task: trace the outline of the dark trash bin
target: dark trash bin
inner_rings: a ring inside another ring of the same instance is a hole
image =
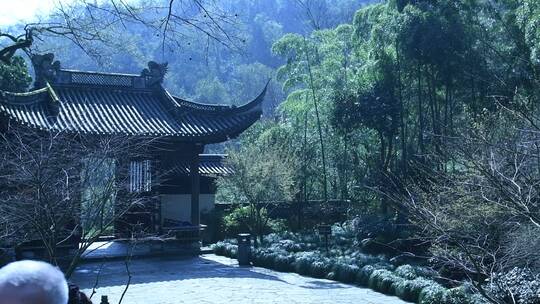
[[[238,234],[238,253],[237,258],[239,265],[250,265],[251,245],[251,239],[250,234],[246,233],[242,233],[244,234]]]

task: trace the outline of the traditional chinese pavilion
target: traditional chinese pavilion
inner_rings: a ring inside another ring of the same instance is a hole
[[[98,136],[102,135],[117,134],[133,137],[159,137],[161,142],[166,142],[171,148],[154,155],[155,159],[143,160],[132,160],[125,169],[130,176],[129,191],[148,191],[158,195],[157,204],[132,214],[128,213],[116,228],[116,233],[121,233],[123,224],[143,223],[158,233],[164,226],[187,222],[194,227],[200,227],[200,210],[213,208],[215,189],[213,182],[216,175],[231,173],[223,164],[221,155],[203,155],[205,145],[224,142],[237,136],[258,120],[262,113],[262,103],[266,88],[253,100],[241,106],[209,105],[185,100],[170,93],[162,85],[168,65],[149,62],[148,67],[139,74],[124,74],[93,72],[63,69],[52,54],[34,56],[33,62],[36,75],[35,89],[26,93],[0,92],[0,121],[46,131],[51,130]],[[153,190],[151,184],[152,174],[151,163],[156,160],[171,167],[170,173],[166,183]]]

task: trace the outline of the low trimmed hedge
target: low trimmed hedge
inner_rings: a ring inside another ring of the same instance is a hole
[[[369,278],[368,283],[368,287],[372,289],[385,294],[394,295],[395,293],[395,288],[391,288],[396,284],[401,282],[405,280],[404,279],[395,275],[393,272],[385,269],[377,269],[372,272]]]
[[[231,258],[237,258],[238,248],[238,246],[229,242],[225,241],[221,241],[211,245],[211,248],[217,256],[218,255],[225,256]]]
[[[343,264],[344,263],[339,263],[334,265],[333,271],[334,271],[336,280],[337,280],[344,283],[354,283],[356,278],[356,274],[359,270],[359,267],[355,265]]]
[[[385,257],[369,255],[346,248],[334,248],[327,254],[310,243],[295,243],[295,240],[286,239],[284,240],[275,235],[269,235],[266,239],[272,241],[269,246],[252,250],[252,261],[253,265],[285,272],[295,272],[299,274],[319,278],[325,278],[346,283],[352,283],[375,290],[388,295],[394,295],[406,301],[422,304],[478,304],[483,302],[473,297],[462,288],[447,289],[431,279],[437,274],[433,271],[424,267],[408,265],[402,265],[397,268],[388,262]],[[222,241],[211,246],[216,254],[233,258],[237,256],[238,247],[234,242]]]
[[[436,282],[423,278],[415,278],[411,280],[405,279],[395,285],[395,294],[402,299],[407,301],[420,303],[420,295],[423,289],[428,287],[439,286]]]

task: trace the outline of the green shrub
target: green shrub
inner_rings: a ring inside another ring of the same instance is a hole
[[[350,255],[353,260],[353,263],[357,266],[361,268],[367,265],[371,265],[383,262],[384,258],[382,257],[370,255],[365,254],[358,251],[353,251]]]
[[[441,304],[446,303],[445,300],[446,297],[448,292],[447,289],[437,284],[437,285],[433,284],[435,285],[428,286],[423,289],[422,290],[419,296],[419,302],[417,303],[424,304]]]
[[[368,286],[370,275],[377,269],[373,266],[371,265],[367,265],[363,267],[357,273],[355,281],[356,283],[362,286]]]
[[[357,273],[360,271],[359,267],[355,265],[352,265],[339,263],[334,265],[333,270],[335,273],[336,279],[341,282],[346,283],[351,283],[355,281]]]
[[[392,285],[398,281],[403,280],[395,275],[390,271],[385,269],[377,269],[372,272],[369,278],[368,285],[370,288],[375,290],[386,294],[390,294],[392,290]]]
[[[255,250],[252,254],[252,259],[253,265],[257,266],[262,267],[273,269],[275,268],[274,259],[274,258],[271,253],[265,250]]]
[[[218,255],[223,256],[224,254],[224,243],[222,242],[218,242],[216,243],[211,245],[210,247],[215,254]]]
[[[321,257],[312,252],[304,252],[296,254],[295,259],[295,266],[294,268],[296,272],[302,275],[306,275],[310,274],[311,270],[311,264],[320,259]]]
[[[399,291],[398,289],[402,286],[404,281],[407,281],[404,278],[397,276],[394,274],[393,280],[389,290],[388,294],[397,295]]]
[[[331,265],[328,264],[328,262],[318,261],[314,261],[311,265],[310,275],[317,278],[325,278],[331,270],[332,269]]]
[[[291,265],[293,264],[294,260],[294,256],[286,251],[281,249],[271,248],[258,248],[260,249],[255,249],[252,258],[254,265],[268,268],[273,269],[280,271],[290,271],[293,269]]]
[[[338,248],[330,248],[329,252],[327,254],[328,256],[333,257],[338,257],[343,255],[342,251]]]
[[[248,207],[237,207],[228,214],[223,217],[223,226],[226,236],[231,237],[235,237],[237,234],[242,233],[251,232],[250,226],[251,218],[250,220],[251,209]]]
[[[253,234],[254,233],[250,228],[255,226],[254,223],[255,219],[252,217],[251,206],[239,206],[223,217],[223,228],[227,237],[236,237],[240,233],[244,233],[248,232]],[[264,207],[261,211],[261,221],[267,224],[263,228],[263,234],[268,234],[274,232],[282,232],[286,230],[285,221],[270,219],[267,211]]]
[[[439,273],[431,268],[419,266],[413,266],[418,277],[431,278],[436,277],[438,274]]]
[[[284,250],[288,252],[299,252],[304,250],[302,249],[304,249],[302,245],[294,241],[289,239],[284,239],[286,240],[281,240],[276,243],[273,244],[269,247],[274,248],[278,248]]]
[[[413,279],[421,277],[424,278],[430,278],[434,277],[437,273],[433,270],[425,267],[417,266],[406,265],[402,265],[398,267],[397,267],[395,271],[395,274],[406,279],[412,280]]]
[[[341,235],[337,235],[333,233],[332,239],[332,243],[338,246],[347,246],[349,247],[353,245],[355,239],[353,238],[355,237],[350,237]]]
[[[227,241],[221,241],[214,244],[210,246],[216,255],[226,256],[232,258],[236,258],[238,249],[238,246],[236,245],[231,244],[230,240],[225,240]]]
[[[296,272],[302,275],[307,275],[310,273],[312,261],[304,259],[297,259],[294,266],[295,272]]]
[[[407,301],[415,301],[410,298],[413,298],[410,293],[409,285],[410,281],[411,280],[404,280],[396,282],[393,287],[394,291],[394,294],[400,298]]]
[[[349,254],[345,253],[341,253],[341,254],[333,256],[336,261],[336,262],[349,265],[356,265],[356,259],[355,259]]]
[[[487,284],[486,288],[491,296],[505,303],[512,303],[514,299],[519,303],[528,304],[535,304],[540,303],[540,275],[529,269],[515,267],[509,271],[497,273],[492,276],[490,284]]]
[[[261,252],[254,250],[251,254],[251,261],[254,266],[257,266],[262,267],[261,260]]]
[[[352,241],[356,239],[356,233],[355,229],[351,224],[350,222],[344,222],[343,224],[339,223],[334,224],[331,228],[332,230],[332,235],[336,238],[341,238],[346,240],[350,240]],[[349,241],[347,241],[346,244],[349,244]]]
[[[391,271],[393,271],[395,270],[395,266],[385,261],[380,261],[382,262],[375,263],[374,266],[378,269],[383,269]]]
[[[481,303],[485,302],[479,299],[479,298],[472,295],[466,292],[464,286],[459,286],[461,287],[451,288],[453,289],[448,289],[443,299],[443,304],[475,304]]]
[[[418,276],[414,267],[410,265],[404,265],[397,267],[395,271],[395,274],[403,278],[410,280],[417,278]]]
[[[382,293],[387,294],[394,294],[394,290],[393,286],[400,281],[404,280],[403,279],[393,275],[391,276],[383,277],[383,278],[377,285],[377,286],[376,290]]]
[[[271,244],[278,243],[285,238],[286,238],[287,233],[283,233],[282,235],[275,233],[271,233],[264,236],[263,237],[263,243],[266,244]]]
[[[237,258],[238,256],[238,246],[232,245],[228,248],[227,252],[227,256],[230,258]]]
[[[394,287],[395,291],[395,295],[406,301],[409,301],[417,303],[419,302],[421,292],[424,288],[431,287],[440,286],[435,282],[427,279],[421,278],[417,278],[412,280],[404,280],[398,283]]]
[[[420,294],[424,288],[437,286],[439,285],[435,282],[431,280],[419,277],[413,280],[411,280],[410,289],[411,298],[416,302],[418,302],[420,297]]]
[[[269,232],[278,233],[282,233],[288,230],[289,229],[288,226],[287,221],[283,219],[268,219],[267,224],[267,228]]]
[[[251,256],[251,260],[254,266],[264,267],[264,253],[258,251],[254,251]]]
[[[280,254],[276,254],[271,257],[274,259],[273,265],[274,263],[274,269],[279,271],[288,272],[294,270],[294,266],[295,259],[292,255]]]

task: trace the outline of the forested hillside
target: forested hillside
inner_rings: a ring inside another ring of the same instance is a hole
[[[189,27],[174,29],[165,38],[163,32],[152,25],[130,21],[105,27],[99,33],[103,39],[81,40],[79,44],[62,37],[49,39],[34,44],[35,52],[52,51],[65,67],[84,70],[102,70],[114,72],[136,73],[145,68],[148,61],[168,62],[168,73],[165,84],[170,91],[186,98],[192,98],[200,102],[230,104],[238,105],[244,103],[258,95],[268,80],[273,77],[277,68],[283,63],[284,59],[272,53],[272,44],[287,33],[308,34],[314,29],[329,28],[352,19],[356,10],[371,0],[307,1],[226,0],[213,3],[212,12],[202,18],[216,18],[226,35],[208,34]],[[284,98],[280,85],[274,81],[270,87],[266,104],[266,116],[272,116],[274,109]],[[70,13],[76,15],[82,28],[91,22],[91,18],[86,10],[74,8]],[[141,12],[143,17],[160,19],[159,12],[149,10]],[[158,1],[156,5],[166,7],[168,1]],[[51,19],[64,17],[61,15],[52,15]],[[215,11],[216,16],[210,16]]]

